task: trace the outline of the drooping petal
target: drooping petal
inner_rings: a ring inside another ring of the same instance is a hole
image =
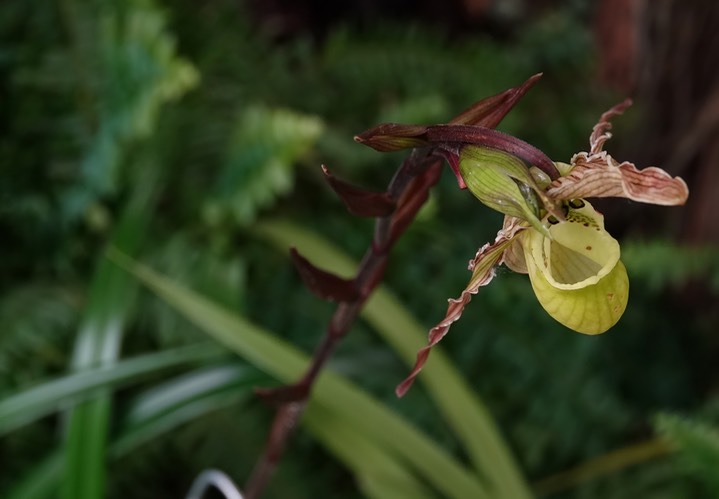
[[[450,299],[445,318],[430,330],[428,337],[428,344],[418,352],[415,364],[411,372],[405,380],[397,386],[395,391],[398,397],[403,396],[412,385],[416,377],[422,369],[428,358],[432,347],[438,343],[448,332],[452,324],[460,318],[466,305],[470,302],[472,296],[478,292],[479,288],[490,283],[495,274],[495,268],[501,261],[505,250],[513,241],[517,234],[527,228],[520,219],[513,219],[513,223],[506,225],[498,234],[494,243],[484,245],[477,253],[469,265],[472,276],[466,288],[458,299]]]
[[[625,268],[619,259],[620,251],[618,242],[605,231],[602,216],[587,202],[581,209],[569,209],[566,221],[549,226],[550,239],[534,231],[529,231],[522,239],[528,272],[535,293],[541,305],[553,318],[573,330],[586,334],[596,334],[603,333],[616,323],[625,310],[628,299],[628,279]]]

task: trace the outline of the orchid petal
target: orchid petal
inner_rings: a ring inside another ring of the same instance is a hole
[[[526,263],[532,286],[541,305],[553,318],[573,330],[586,334],[596,334],[603,333],[616,323],[625,310],[628,299],[628,279],[625,268],[619,259],[620,251],[618,242],[604,230],[603,217],[587,202],[582,208],[569,210],[566,221],[552,225],[549,229],[551,239],[531,230],[522,238]]]
[[[649,167],[639,171],[633,163],[627,162],[618,163],[603,149],[604,145],[611,137],[611,118],[621,114],[632,102],[628,99],[604,112],[593,129],[590,139],[590,153],[582,152],[574,155],[571,161],[573,169],[567,174],[560,170],[562,176],[554,181],[546,192],[549,197],[559,200],[565,200],[592,197],[620,197],[647,203],[661,205],[683,205],[688,197],[688,187],[681,177],[673,177],[658,167]]]
[[[431,329],[428,335],[428,344],[418,352],[415,364],[410,374],[395,390],[398,396],[403,396],[411,386],[414,380],[424,366],[429,356],[432,347],[438,343],[448,332],[452,324],[460,318],[466,305],[470,302],[472,296],[478,292],[479,288],[490,283],[494,277],[496,266],[501,262],[504,252],[513,242],[517,234],[527,228],[519,219],[514,218],[512,223],[506,225],[498,234],[494,243],[484,245],[477,253],[469,266],[472,273],[471,279],[458,299],[449,299],[449,305],[444,319]]]
[[[517,235],[517,236],[507,248],[504,253],[501,262],[514,272],[522,274],[527,274],[528,272],[523,248],[522,239],[526,237],[527,231],[526,231]],[[516,218],[505,216],[503,227],[505,231],[509,229],[519,221]]]
[[[604,151],[597,154],[578,153],[572,159],[574,167],[568,175],[559,178],[553,182],[546,192],[549,197],[560,200],[564,200],[591,197],[619,197],[641,202],[662,205],[683,205],[688,197],[688,187],[681,177],[673,177],[660,168],[652,167],[639,170],[630,162],[618,163]]]
[[[602,151],[604,145],[612,136],[610,131],[612,127],[611,122],[611,118],[621,115],[626,109],[632,105],[632,99],[625,99],[624,101],[614,106],[602,114],[598,122],[593,128],[592,133],[590,136],[590,154],[596,154]]]

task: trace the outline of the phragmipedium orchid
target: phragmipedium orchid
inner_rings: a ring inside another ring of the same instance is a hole
[[[525,142],[492,129],[537,79],[538,74],[520,87],[481,101],[446,125],[421,126],[388,124],[378,126],[359,136],[357,140],[384,152],[411,147],[434,147],[435,152],[445,157],[456,175],[461,188],[466,188],[485,205],[504,214],[504,223],[494,241],[481,247],[468,266],[473,275],[459,298],[451,299],[444,319],[430,330],[428,345],[419,351],[413,371],[397,388],[397,395],[405,394],[424,365],[432,347],[446,335],[451,325],[461,317],[464,308],[481,287],[490,283],[498,266],[503,264],[515,272],[528,274],[539,303],[556,320],[574,331],[586,334],[600,334],[612,327],[624,313],[628,301],[629,287],[627,272],[621,261],[619,244],[605,229],[603,217],[586,198],[619,197],[641,202],[662,205],[683,205],[688,197],[686,182],[654,166],[639,170],[631,162],[618,162],[602,149],[611,135],[611,118],[623,112],[632,102],[627,100],[604,113],[591,133],[589,152],[576,153],[568,163],[553,162],[540,151]]]
[[[554,182],[539,170],[530,166],[531,181],[518,180],[514,169],[504,166],[505,153],[493,151],[488,155],[481,146],[468,146],[459,157],[459,172],[470,191],[486,204],[506,214],[504,226],[494,243],[482,248],[470,265],[474,276],[458,301],[452,301],[448,315],[433,331],[437,341],[445,334],[450,324],[458,319],[470,296],[492,279],[495,267],[503,262],[514,271],[528,274],[537,298],[546,311],[559,322],[579,333],[596,334],[605,332],[617,322],[624,312],[629,294],[629,279],[621,261],[619,243],[604,229],[604,218],[584,197],[622,197],[642,202],[663,205],[682,205],[688,197],[688,188],[681,178],[673,178],[661,169],[652,167],[639,170],[630,162],[619,163],[603,150],[604,143],[610,138],[610,119],[630,105],[628,100],[603,113],[590,138],[590,152],[576,153],[569,164],[555,163],[560,175]],[[497,195],[498,183],[484,181],[488,169],[483,163],[490,160],[495,168],[512,173],[511,180],[519,186],[512,195],[510,184]],[[498,204],[482,200],[486,196],[503,202]],[[561,214],[552,213],[558,208]]]

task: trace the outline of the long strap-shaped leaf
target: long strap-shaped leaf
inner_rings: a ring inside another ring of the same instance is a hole
[[[216,358],[224,352],[216,344],[204,343],[191,346],[171,349],[144,355],[121,361],[111,366],[103,366],[92,370],[73,373],[35,386],[0,400],[0,435],[3,435],[23,425],[28,424],[44,416],[65,408],[70,404],[79,402],[91,397],[100,389],[113,388],[145,379],[147,376],[171,369]]]
[[[326,370],[320,376],[314,388],[307,414],[311,414],[316,404],[340,418],[343,424],[388,453],[410,466],[447,497],[480,499],[490,497],[476,475],[448,455],[446,451],[398,415],[394,413],[349,381]],[[308,363],[308,357],[297,349],[247,321],[167,279],[115,250],[110,253],[113,260],[127,269],[180,313],[216,340],[236,352],[255,366],[287,383],[291,382],[301,375]]]
[[[121,432],[108,449],[110,459],[119,459],[134,451],[141,445],[169,432],[187,422],[219,409],[238,403],[251,395],[251,389],[259,382],[256,371],[237,365],[220,365],[187,373],[152,388],[137,397],[121,427]],[[421,479],[415,475],[403,464],[377,444],[346,425],[333,413],[315,403],[306,413],[304,421],[312,433],[354,473],[361,489],[367,497],[374,499],[393,499],[400,497],[424,498],[432,497]],[[9,492],[6,499],[43,499],[51,496],[60,478],[63,462],[63,453],[53,452],[30,473],[17,483],[15,488]],[[80,385],[74,384],[75,391],[49,392],[47,403],[58,404],[68,397],[81,396],[85,391]],[[37,386],[41,391],[58,383],[63,384],[74,374]],[[125,371],[129,363],[137,363],[134,358],[102,372]],[[166,356],[167,351],[143,356],[142,362],[156,355]],[[112,386],[111,380],[104,380],[105,385]],[[112,379],[123,377],[118,374]]]
[[[256,370],[236,365],[220,365],[187,373],[159,385],[137,397],[119,435],[108,448],[108,458],[113,459],[123,458],[143,444],[165,434],[181,425],[211,412],[240,402],[250,396],[253,388],[260,380]],[[65,454],[60,449],[50,454],[29,473],[16,482],[14,487],[5,497],[9,499],[43,499],[55,496],[65,462]],[[39,385],[35,389],[47,393],[46,404],[57,405],[70,399],[84,396],[87,388],[79,384],[69,382],[77,375],[71,374]],[[127,360],[105,369],[91,370],[85,373],[90,376],[107,377],[100,384],[108,388],[115,387],[118,380],[125,377],[126,371],[135,369],[141,364],[158,359],[163,363],[162,357],[178,352],[166,351]],[[70,388],[63,391],[53,391],[48,389],[54,386],[68,384]],[[40,416],[34,413],[35,418]]]
[[[76,340],[72,366],[77,371],[115,364],[119,355],[123,328],[137,290],[136,282],[110,262],[101,256],[90,286],[87,303]],[[63,499],[99,499],[104,497],[105,475],[105,457],[108,425],[111,412],[111,398],[109,392],[72,408],[70,412],[66,432],[65,451],[67,455],[62,492]],[[157,174],[150,171],[147,179],[136,191],[126,208],[111,238],[113,244],[132,254],[140,247],[141,241],[146,234],[157,191]]]

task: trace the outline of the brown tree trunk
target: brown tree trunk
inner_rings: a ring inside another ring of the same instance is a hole
[[[719,243],[719,120],[719,3],[715,0],[662,0],[650,2],[638,0],[603,0],[597,12],[597,37],[601,62],[601,74],[606,82],[624,91],[635,89],[636,103],[643,113],[637,125],[636,139],[625,156],[637,160],[637,164],[661,166],[673,174],[683,176],[690,186],[690,198],[686,207],[673,213],[679,226],[675,229],[685,241],[693,243]]]

